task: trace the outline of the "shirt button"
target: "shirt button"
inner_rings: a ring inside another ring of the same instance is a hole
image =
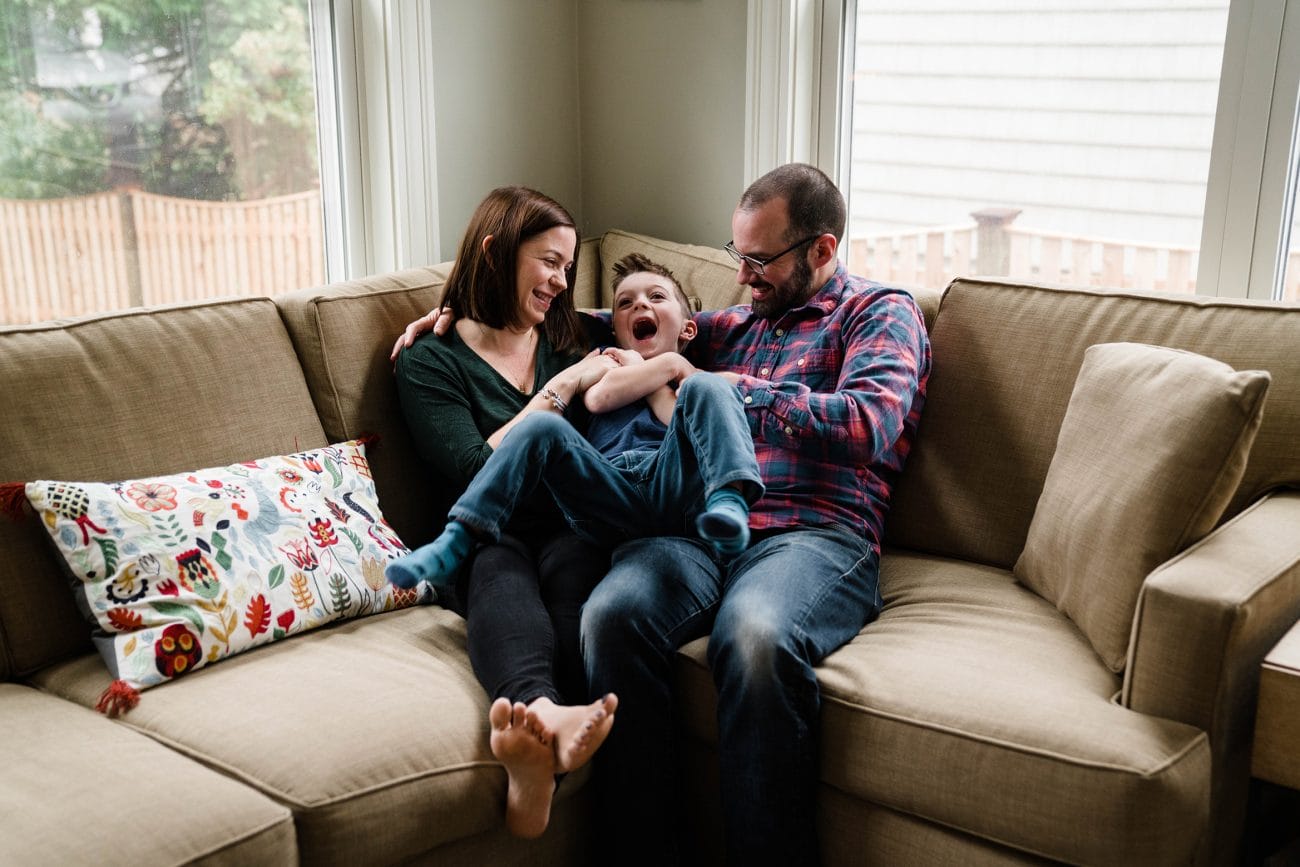
[[[788,435],[792,434],[793,432],[792,428],[790,426],[786,426],[784,429],[784,433]]]
[[[753,400],[752,396],[746,395],[744,398],[744,403],[747,404],[752,404]]]
[[[760,370],[760,374],[763,376],[767,376],[769,373],[769,368],[765,367]]]
[[[797,362],[799,366],[804,366],[806,358],[800,358]]]
[[[778,329],[774,332],[776,336],[780,337],[784,335],[784,329]]]

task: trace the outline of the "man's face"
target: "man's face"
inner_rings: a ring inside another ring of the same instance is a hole
[[[767,265],[762,276],[757,275],[748,264],[742,261],[737,272],[737,282],[750,287],[752,307],[755,313],[764,318],[774,318],[786,311],[805,302],[813,294],[812,269],[807,260],[808,246],[801,246]],[[772,199],[752,211],[735,210],[732,221],[732,236],[735,247],[741,253],[761,260],[778,253],[789,246],[787,205],[784,199]]]

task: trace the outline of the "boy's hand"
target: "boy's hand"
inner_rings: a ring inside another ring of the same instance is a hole
[[[617,347],[607,347],[602,350],[602,353],[613,358],[622,366],[628,366],[634,364],[641,363],[645,360],[636,350],[624,349]]]

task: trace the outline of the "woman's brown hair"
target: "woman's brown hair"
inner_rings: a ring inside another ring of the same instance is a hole
[[[573,285],[581,239],[573,218],[563,206],[544,194],[524,186],[507,186],[492,190],[477,207],[467,226],[448,280],[442,302],[456,313],[495,328],[520,326],[516,282],[519,247],[524,241],[558,226],[571,227],[577,238],[572,266],[565,272],[568,290],[554,297],[543,323],[546,336],[556,351],[575,352],[586,350],[588,339],[573,303]],[[483,239],[490,235],[493,241],[484,246]]]

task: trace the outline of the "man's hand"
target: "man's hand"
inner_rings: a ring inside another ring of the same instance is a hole
[[[455,318],[453,311],[448,307],[439,307],[408,324],[402,334],[395,343],[390,354],[390,361],[395,362],[402,349],[408,348],[422,334],[430,330],[436,335],[443,336],[451,326]]]

